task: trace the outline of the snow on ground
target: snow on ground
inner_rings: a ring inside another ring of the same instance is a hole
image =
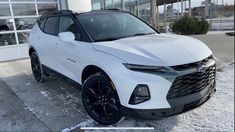
[[[216,86],[217,91],[213,97],[210,100],[200,107],[193,110],[177,116],[169,117],[159,121],[152,121],[138,122],[131,119],[126,119],[120,122],[119,124],[110,126],[108,127],[154,127],[154,131],[185,131],[189,132],[196,131],[226,131],[230,132],[234,131],[234,63],[233,65],[229,65],[223,68],[217,72],[217,88]],[[92,126],[96,127],[98,124],[91,120],[93,122],[87,121],[76,126],[81,127],[87,126],[88,127]],[[119,132],[121,130],[106,130],[104,131],[109,132],[115,131]],[[72,129],[64,129],[64,131],[68,130],[79,129],[73,126]],[[92,132],[100,132],[104,130],[92,130]],[[122,131],[128,131],[127,129]]]

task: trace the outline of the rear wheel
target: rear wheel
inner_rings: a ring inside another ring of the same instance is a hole
[[[30,56],[31,60],[31,67],[33,74],[34,77],[36,81],[41,82],[43,82],[45,80],[45,76],[43,72],[42,67],[37,54],[36,52],[32,52]]]
[[[83,104],[87,112],[93,119],[101,124],[106,125],[114,124],[121,120],[122,119],[122,115],[120,111],[120,104],[118,96],[115,88],[111,80],[105,75],[101,73],[97,73],[89,77],[84,83],[82,87],[82,98]]]

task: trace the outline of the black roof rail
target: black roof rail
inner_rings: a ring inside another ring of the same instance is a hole
[[[45,12],[42,16],[42,17],[46,17],[50,15],[61,14],[67,15],[68,14],[74,14],[76,13],[70,10],[55,10],[57,11],[53,11]]]
[[[70,10],[56,10],[58,11],[48,12],[48,14],[69,14],[74,13]]]

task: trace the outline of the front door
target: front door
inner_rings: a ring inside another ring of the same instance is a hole
[[[71,32],[74,34],[75,38],[74,42],[65,42],[61,40],[59,40],[58,47],[57,49],[59,53],[58,56],[59,61],[58,62],[60,65],[60,71],[61,71],[63,75],[65,75],[70,78],[76,81],[78,81],[77,78],[78,73],[80,72],[79,67],[79,59],[78,61],[79,53],[79,42],[80,36],[81,36],[78,28],[73,19],[69,16],[62,16],[60,17],[59,26],[59,33],[64,32]]]

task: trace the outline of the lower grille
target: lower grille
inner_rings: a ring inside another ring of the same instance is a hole
[[[212,83],[215,79],[216,69],[216,65],[208,67],[204,72],[198,72],[185,75],[177,77],[173,83],[167,95],[167,99],[175,98],[184,96],[189,95],[194,93],[199,92],[205,88]]]

